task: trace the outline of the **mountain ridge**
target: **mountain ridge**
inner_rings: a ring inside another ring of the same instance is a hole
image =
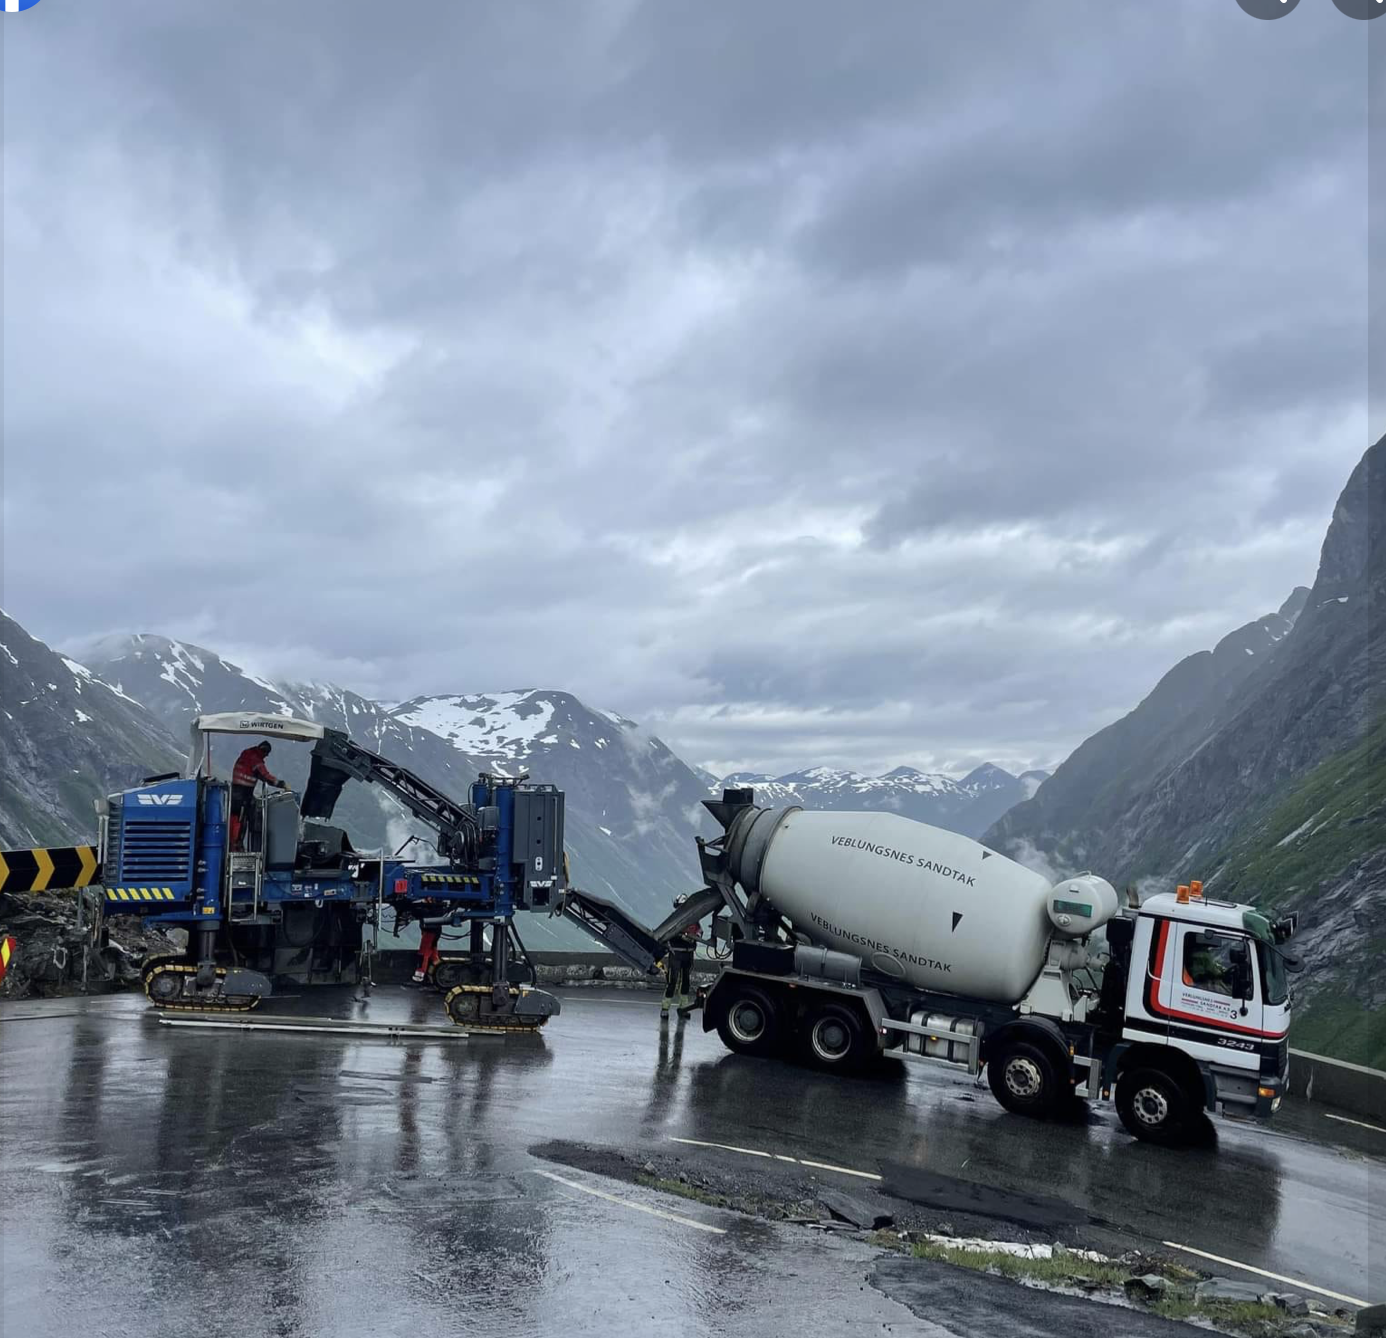
[[[1031,770],[1018,777],[989,762],[980,765],[960,779],[902,764],[877,777],[849,769],[820,766],[774,775],[752,772],[734,772],[709,786],[714,795],[723,789],[748,786],[755,789],[757,802],[768,807],[794,806],[842,810],[890,811],[976,838],[1009,808],[1033,795],[1048,776],[1045,772]]]
[[[1314,584],[1298,588],[1278,611],[1244,626],[1171,669],[1132,712],[1082,743],[1031,800],[1007,812],[984,836],[994,848],[1063,873],[1086,867],[1141,889],[1201,878],[1210,891],[1297,910],[1312,957],[1292,1035],[1294,1043],[1372,1065],[1386,1065],[1386,1039],[1375,1021],[1386,1009],[1386,990],[1371,985],[1373,956],[1386,941],[1386,806],[1382,803],[1386,649],[1372,632],[1386,603],[1386,440],[1385,436],[1368,448],[1346,483],[1325,534]]]

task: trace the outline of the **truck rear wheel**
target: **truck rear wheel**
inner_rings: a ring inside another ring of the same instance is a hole
[[[770,996],[754,985],[736,985],[728,994],[726,1006],[722,1010],[716,1024],[719,1035],[728,1049],[738,1053],[766,1057],[779,1052],[782,1043],[783,1025],[779,1010]]]
[[[1026,1041],[1016,1040],[1002,1045],[987,1061],[988,1080],[993,1094],[1001,1105],[1011,1112],[1041,1119],[1049,1118],[1058,1109],[1061,1095],[1059,1076],[1053,1061],[1043,1049]]]
[[[1193,1105],[1183,1087],[1169,1074],[1154,1068],[1138,1068],[1121,1074],[1117,1083],[1116,1104],[1119,1117],[1128,1132],[1138,1139],[1166,1146],[1175,1146],[1185,1141],[1189,1131]]]
[[[858,1014],[851,1008],[837,1002],[825,1002],[812,1007],[800,1026],[799,1033],[800,1050],[805,1060],[826,1070],[845,1071],[859,1068],[869,1056],[872,1046]]]

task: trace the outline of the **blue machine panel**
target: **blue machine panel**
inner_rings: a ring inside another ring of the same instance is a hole
[[[108,901],[152,903],[184,902],[192,897],[196,872],[196,840],[198,817],[199,782],[195,779],[167,781],[124,793],[109,809],[105,879]]]

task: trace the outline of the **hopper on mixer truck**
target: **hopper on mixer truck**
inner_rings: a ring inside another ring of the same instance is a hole
[[[1105,879],[1087,873],[1053,882],[973,840],[893,814],[758,808],[751,789],[736,789],[705,805],[724,829],[720,838],[698,844],[706,887],[689,900],[704,914],[715,911],[714,935],[729,957],[706,996],[703,1025],[739,1054],[798,1058],[826,1070],[849,1071],[886,1052],[928,1059],[987,1076],[993,1095],[1011,1112],[1047,1119],[1079,1100],[1115,1100],[1122,1123],[1137,1138],[1170,1145],[1184,1141],[1205,1109],[1269,1117],[1281,1104],[1288,1077],[1289,994],[1283,945],[1295,928],[1292,918],[1274,924],[1251,907],[1209,899],[1197,882],[1128,907]],[[609,903],[570,889],[562,912],[638,966],[650,970],[670,923],[647,931]]]

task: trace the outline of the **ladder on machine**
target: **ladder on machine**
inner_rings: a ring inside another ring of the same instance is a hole
[[[262,854],[258,852],[234,852],[229,852],[229,867],[226,888],[225,917],[228,923],[234,920],[253,923],[258,921],[263,887],[264,863]],[[234,894],[249,874],[252,893],[252,902],[249,916],[235,913]]]

